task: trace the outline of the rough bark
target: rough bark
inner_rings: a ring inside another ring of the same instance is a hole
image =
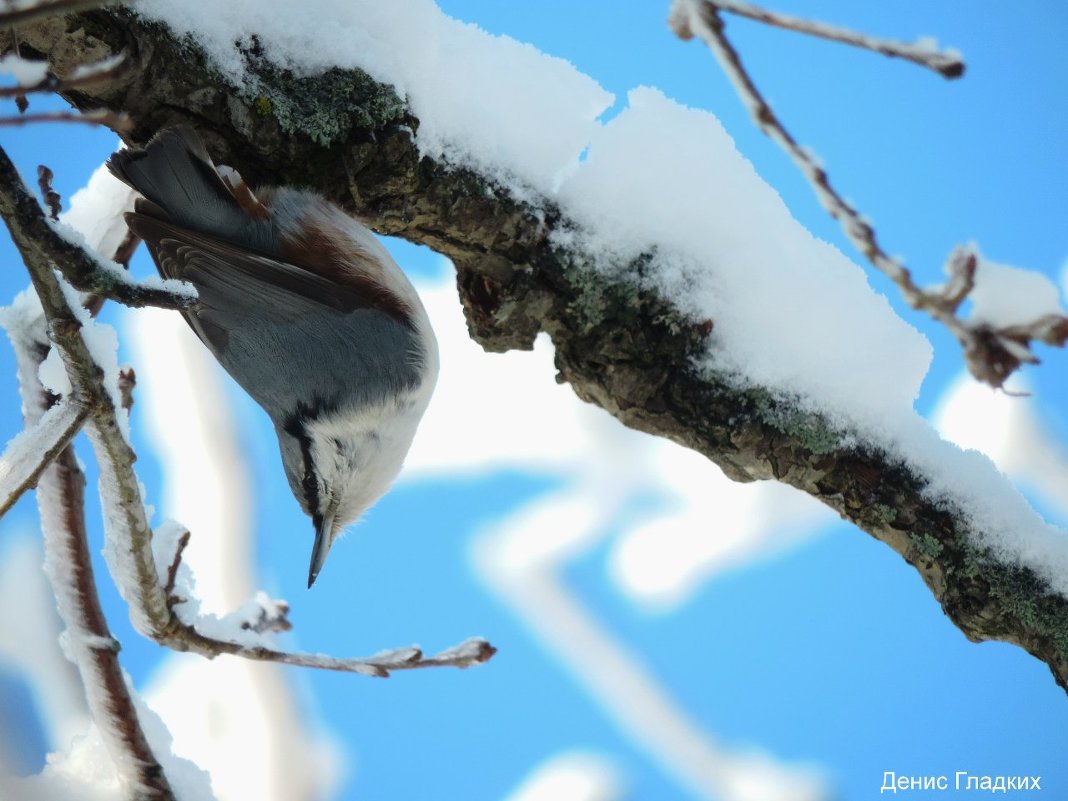
[[[831,428],[824,419],[757,387],[743,390],[716,376],[696,373],[690,358],[702,345],[710,325],[685,319],[664,298],[623,283],[611,283],[592,270],[589,255],[552,245],[547,234],[565,221],[549,200],[534,205],[516,200],[485,176],[420,156],[412,136],[419,124],[392,89],[357,71],[332,70],[312,78],[298,78],[276,68],[255,50],[245,53],[252,78],[239,88],[227,84],[196,45],[123,11],[97,11],[36,23],[18,30],[23,55],[46,56],[61,77],[75,66],[126,49],[133,67],[123,75],[68,97],[76,107],[121,109],[133,118],[129,141],[141,144],[163,125],[184,120],[197,126],[219,161],[236,166],[251,183],[294,183],[315,187],[379,231],[430,246],[455,261],[459,291],[472,337],[490,351],[530,348],[539,330],[553,337],[560,380],[569,382],[581,398],[599,405],[631,427],[673,440],[708,456],[734,480],[776,479],[805,491],[892,548],[916,568],[952,621],[972,640],[1004,640],[1019,645],[1049,665],[1058,683],[1068,689],[1068,603],[1030,570],[1002,562],[974,544],[962,516],[924,496],[925,479],[906,464],[875,447],[841,446],[843,432]],[[3,33],[0,47],[10,46],[10,34]]]

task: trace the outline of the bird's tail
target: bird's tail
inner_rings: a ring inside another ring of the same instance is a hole
[[[143,195],[149,203],[138,202],[138,212],[165,220],[197,232],[231,240],[249,240],[247,244],[260,250],[264,232],[256,230],[261,227],[242,206],[232,190],[221,178],[197,133],[190,126],[173,126],[161,131],[143,148],[131,148],[115,152],[106,163],[109,171],[119,179]]]

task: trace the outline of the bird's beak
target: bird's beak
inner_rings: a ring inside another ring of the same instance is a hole
[[[337,504],[333,503],[329,505],[324,515],[314,518],[315,526],[315,538],[312,552],[308,578],[308,588],[311,588],[320,572],[326,559],[334,538],[334,523]]]

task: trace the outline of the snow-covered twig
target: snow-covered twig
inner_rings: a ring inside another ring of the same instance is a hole
[[[770,11],[740,0],[709,0],[709,4],[719,9],[772,26],[794,31],[869,50],[891,57],[901,58],[930,69],[948,78],[956,78],[963,75],[965,67],[962,56],[955,50],[938,51],[933,42],[923,39],[913,43],[882,39],[840,27]],[[676,32],[683,38],[689,39],[693,32],[677,27]]]
[[[52,0],[50,1],[24,4],[18,8],[0,11],[0,27],[12,26],[49,16],[84,11],[115,4],[120,0]]]
[[[59,235],[21,179],[6,153],[0,152],[0,211],[19,250],[31,254],[34,260],[59,269],[76,289],[103,295],[126,305],[138,307],[148,305],[176,309],[185,308],[195,303],[195,296],[190,293],[175,292],[162,287],[139,283],[118,269],[107,269],[92,255],[79,246]]]
[[[194,645],[201,653],[212,651],[218,654],[229,654],[253,660],[273,662],[295,666],[359,674],[385,678],[395,671],[444,667],[468,668],[488,661],[497,650],[483,638],[472,638],[429,657],[418,647],[409,647],[386,651],[369,657],[340,658],[319,654],[277,651],[269,648],[244,646],[237,643],[206,637],[191,629],[180,637],[180,641]]]
[[[809,181],[826,211],[839,222],[844,233],[869,262],[895,283],[910,306],[925,312],[948,328],[963,346],[966,365],[975,378],[998,389],[1022,363],[1039,363],[1029,347],[1034,340],[1061,347],[1068,339],[1068,318],[1061,315],[1045,315],[1031,322],[1007,327],[977,324],[961,319],[957,312],[973,280],[967,273],[975,274],[977,259],[971,248],[961,247],[949,255],[946,268],[952,278],[948,285],[923,289],[915,283],[909,270],[901,261],[888,255],[879,243],[873,225],[831,185],[828,174],[808,149],[799,144],[775,113],[744,66],[739,53],[727,37],[720,10],[733,11],[747,4],[726,0],[674,0],[669,17],[669,25],[680,38],[689,39],[696,35],[706,43],[734,85],[757,127],[783,149]]]
[[[119,645],[110,633],[97,595],[85,526],[84,507],[85,478],[68,443],[42,473],[37,485],[37,497],[44,543],[46,569],[56,600],[57,610],[64,624],[65,647],[80,675],[90,713],[131,798],[173,801],[173,792],[145,737],[118,658]],[[68,400],[50,407],[53,399],[38,380],[38,369],[49,349],[42,316],[25,314],[20,317],[11,314],[4,322],[15,351],[27,433],[59,428],[59,422],[73,416],[80,422],[88,407]]]
[[[81,427],[88,413],[83,405],[71,400],[65,400],[48,410],[40,420],[10,442],[0,459],[0,516],[6,513],[22,495],[25,491],[37,485],[38,480],[44,470],[67,445]]]
[[[431,656],[426,656],[419,647],[408,647],[384,651],[369,657],[339,658],[326,655],[275,650],[261,635],[267,632],[289,630],[288,605],[283,602],[266,600],[263,596],[222,619],[200,617],[185,596],[186,592],[179,575],[183,568],[182,557],[190,538],[190,532],[183,526],[172,524],[168,530],[157,532],[157,571],[170,607],[175,612],[175,623],[156,641],[175,650],[192,650],[208,657],[226,654],[258,661],[266,661],[302,667],[355,673],[385,678],[393,671],[438,667],[465,668],[487,662],[497,650],[483,638],[472,638]],[[206,633],[210,624],[212,634]]]

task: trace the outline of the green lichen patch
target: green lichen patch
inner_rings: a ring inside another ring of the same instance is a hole
[[[353,128],[374,131],[404,120],[407,112],[406,105],[391,87],[378,83],[362,70],[333,68],[316,75],[297,75],[270,62],[254,43],[244,52],[248,71],[248,80],[238,90],[240,96],[260,114],[271,114],[286,133],[302,133],[324,147],[345,138]]]

